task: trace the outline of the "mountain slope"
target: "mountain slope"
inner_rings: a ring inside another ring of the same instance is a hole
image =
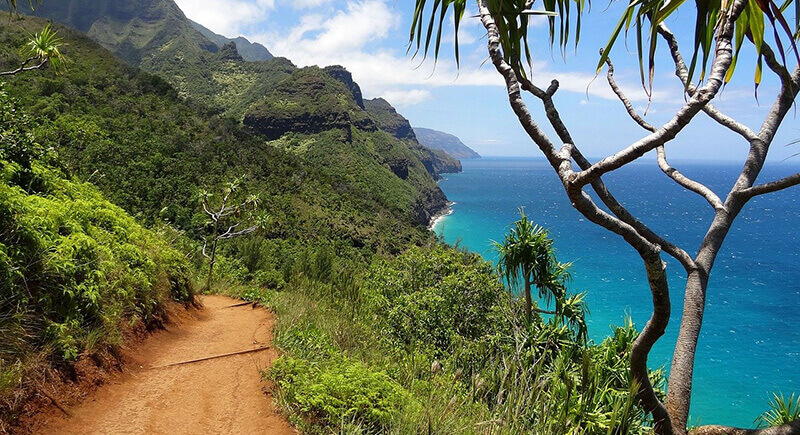
[[[232,117],[240,120],[247,107],[295,68],[288,60],[281,58],[260,62],[248,62],[220,53],[221,47],[194,28],[193,24],[172,0],[62,0],[44,2],[31,13],[79,30],[130,64],[161,76],[176,88],[181,96],[221,110]]]
[[[59,8],[37,10],[39,14],[67,20],[66,25],[76,22],[75,10],[83,11],[94,20],[89,29],[89,35],[105,47],[118,48],[111,31],[96,32],[97,23],[113,23],[116,34],[135,35],[137,41],[145,39],[153,43],[136,45],[142,58],[138,66],[161,77],[177,89],[178,95],[220,112],[252,128],[266,139],[274,141],[286,134],[323,134],[315,140],[314,152],[302,155],[328,174],[360,187],[349,193],[355,198],[359,195],[392,208],[395,213],[407,213],[417,222],[423,225],[446,204],[446,198],[435,182],[441,172],[459,170],[457,162],[447,161],[420,146],[415,140],[405,142],[381,132],[372,115],[365,111],[360,89],[347,71],[340,67],[299,70],[286,59],[278,58],[263,62],[245,62],[231,42],[220,48],[193,28],[190,22],[171,0],[117,0],[116,7],[126,9],[127,14],[111,11],[106,3],[95,4],[86,0],[65,0]],[[329,163],[333,155],[346,162],[361,162],[361,173],[348,173]],[[349,146],[356,137],[382,144],[376,149]],[[183,35],[172,37],[173,28],[180,28]],[[361,174],[368,174],[367,180],[358,179]],[[394,179],[387,179],[384,175],[393,173]],[[205,45],[195,43],[199,37]],[[369,176],[381,178],[370,181]],[[356,130],[366,134],[355,135]]]
[[[460,161],[443,152],[425,146],[419,142],[408,120],[398,113],[390,103],[381,98],[364,101],[366,109],[375,120],[381,129],[389,133],[406,144],[423,164],[435,179],[441,179],[441,175],[445,173],[457,173],[463,171]]]
[[[82,31],[124,60],[135,66],[150,65],[158,58],[175,57],[176,53],[182,53],[181,62],[194,62],[198,60],[201,53],[218,51],[218,47],[193,28],[179,7],[171,0],[145,0],[131,1],[109,0],[70,0],[68,1],[47,1],[38,4],[32,14],[50,19]]]
[[[419,223],[426,224],[431,216],[446,206],[446,198],[434,181],[436,173],[430,170],[407,143],[382,130],[369,112],[360,107],[353,85],[339,69],[332,70],[309,67],[298,70],[278,84],[275,89],[247,111],[243,123],[252,128],[274,144],[318,163],[337,177],[351,179],[360,195],[381,199],[385,207],[412,202],[413,217]],[[408,186],[413,186],[414,191],[408,190]],[[398,178],[405,183],[397,183]]]
[[[245,38],[240,36],[232,39],[215,33],[209,29],[196,22],[190,20],[192,27],[208,39],[216,44],[220,48],[229,43],[234,41],[237,50],[245,61],[266,61],[275,58],[262,44],[251,42]]]
[[[456,136],[446,133],[430,129],[416,127],[414,131],[420,143],[431,149],[441,150],[453,157],[459,159],[465,159],[480,158],[481,156],[473,150],[468,147]]]
[[[318,146],[308,156],[265,144],[265,139],[234,122],[182,101],[175,89],[159,77],[134,70],[80,33],[59,27],[58,31],[67,44],[63,49],[75,66],[59,77],[49,71],[9,78],[9,92],[21,99],[44,124],[37,131],[37,141],[58,152],[60,163],[69,173],[96,183],[114,202],[147,222],[165,220],[193,234],[202,231],[204,221],[195,201],[199,188],[212,188],[244,174],[249,190],[262,196],[262,211],[273,218],[268,235],[284,240],[334,240],[337,244],[380,252],[394,252],[409,243],[423,243],[431,237],[420,224],[440,205],[430,199],[444,196],[427,173],[420,173],[418,186],[394,175],[382,157],[362,152],[335,131],[327,131],[314,138]],[[17,64],[26,35],[45,25],[40,19],[28,18],[0,28],[0,67]],[[360,172],[343,171],[333,150],[364,165]]]

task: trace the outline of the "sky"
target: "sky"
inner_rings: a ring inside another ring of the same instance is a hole
[[[477,18],[467,18],[459,34],[461,45],[461,67],[456,67],[453,54],[453,30],[448,26],[439,62],[407,54],[408,36],[414,4],[411,0],[175,0],[188,17],[227,37],[243,36],[266,46],[274,55],[286,57],[299,66],[343,64],[352,73],[367,98],[384,97],[417,127],[428,127],[453,134],[484,156],[538,156],[538,150],[526,135],[509,106],[503,82],[487,58],[485,31]],[[562,84],[555,101],[579,148],[587,155],[598,159],[623,149],[646,134],[634,124],[608,86],[604,73],[595,78],[599,47],[604,46],[625,5],[619,2],[597,6],[584,19],[580,47],[564,52],[549,49],[547,24],[543,20],[532,24],[534,66],[532,79],[543,88],[554,78]],[[650,104],[639,79],[638,59],[634,51],[636,42],[629,39],[629,46],[618,44],[612,53],[617,80],[638,110],[650,123],[660,125],[667,121],[684,102],[683,92],[665,47],[659,47],[653,96]],[[747,142],[700,114],[666,149],[671,160],[744,160],[748,151]],[[757,131],[778,90],[778,82],[767,73],[755,99],[753,82],[754,56],[744,60],[752,50],[747,46],[733,80],[715,103],[720,109]],[[782,127],[771,150],[770,163],[800,162],[800,144],[791,144],[800,137],[800,121],[796,112],[791,112]],[[692,44],[694,16],[690,9],[680,11],[667,23],[678,35],[685,52]],[[546,128],[541,102],[527,100],[536,120]]]

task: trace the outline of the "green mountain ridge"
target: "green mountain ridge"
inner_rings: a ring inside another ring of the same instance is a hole
[[[289,239],[312,236],[330,238],[355,247],[367,246],[376,251],[393,251],[399,248],[398,239],[424,241],[429,237],[422,225],[447,201],[430,175],[423,171],[416,171],[415,185],[396,176],[383,157],[352,146],[341,131],[326,131],[306,138],[314,142],[313,152],[303,155],[273,144],[251,130],[202,107],[183,101],[172,86],[157,76],[135,70],[80,33],[59,27],[59,34],[66,42],[64,50],[74,66],[58,77],[49,71],[40,74],[15,77],[8,80],[8,91],[21,100],[45,124],[39,131],[40,139],[59,153],[59,163],[68,172],[84,179],[91,178],[115,203],[146,222],[165,220],[183,229],[195,231],[199,228],[195,199],[198,188],[215,186],[234,177],[246,175],[254,192],[262,195],[264,212],[275,218],[274,235]],[[44,26],[40,19],[28,18],[0,28],[0,67],[20,62],[18,50],[28,34]],[[400,238],[388,241],[380,229],[383,225],[396,226]],[[360,174],[345,171],[339,161],[360,161]],[[388,134],[376,131],[366,134],[387,140]],[[291,133],[285,140],[289,142],[301,136]]]
[[[362,107],[363,103],[358,86],[347,71],[340,67],[328,67],[325,82],[330,84],[310,99],[304,99],[303,93],[292,89],[300,76],[311,77],[282,57],[260,62],[245,62],[232,44],[219,47],[196,30],[172,0],[119,1],[111,8],[108,3],[95,3],[84,0],[71,0],[39,8],[36,13],[67,25],[88,27],[90,37],[117,54],[122,46],[135,48],[135,57],[123,50],[123,59],[144,70],[158,75],[175,87],[179,96],[241,121],[268,140],[275,140],[284,134],[325,134],[325,139],[315,140],[316,158],[325,158],[325,148],[341,140],[349,142],[353,134],[337,135],[333,130],[361,129],[365,134],[381,136],[377,142],[387,142],[371,117]],[[416,197],[403,199],[415,221],[424,224],[448,202],[434,180],[439,177],[436,164],[419,162],[420,157],[437,161],[437,156],[431,157],[405,149],[419,145],[394,143],[389,146],[379,146],[374,153],[356,147],[346,148],[351,154],[368,153],[351,157],[382,166],[403,182],[409,181],[417,192]],[[372,191],[371,197],[392,197],[391,193]],[[415,175],[416,168],[423,168],[429,172]],[[269,127],[261,113],[269,113]],[[337,173],[332,164],[323,166]],[[341,160],[341,153],[329,150]],[[331,84],[342,83],[347,89]],[[399,201],[398,196],[388,202]],[[281,103],[280,108],[271,103]]]
[[[458,173],[462,171],[462,166],[460,161],[444,152],[424,146],[419,142],[409,121],[397,112],[395,108],[387,101],[381,98],[364,101],[366,109],[377,122],[381,129],[391,134],[398,139],[406,143],[436,180],[440,180],[445,173]]]
[[[194,21],[190,20],[190,23],[194,29],[200,32],[201,34],[221,48],[227,44],[233,42],[238,52],[245,61],[267,61],[274,58],[267,48],[261,44],[252,42],[241,36],[235,38],[231,38],[215,33],[209,29]]]
[[[482,158],[479,154],[467,146],[457,137],[451,134],[435,130],[425,128],[415,127],[414,131],[420,143],[429,148],[443,151],[453,157],[459,159],[463,159]]]

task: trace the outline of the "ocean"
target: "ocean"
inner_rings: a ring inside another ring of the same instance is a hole
[[[773,393],[800,393],[800,205],[800,187],[753,199],[738,219],[724,245],[710,279],[704,323],[697,353],[691,413],[691,424],[723,424],[750,427],[766,408]],[[440,185],[453,204],[452,213],[438,221],[433,230],[451,244],[458,244],[494,261],[493,240],[501,241],[523,206],[530,219],[550,230],[560,262],[573,262],[571,291],[586,292],[591,314],[588,320],[591,339],[599,342],[629,315],[640,329],[650,316],[652,305],[642,261],[621,238],[589,222],[572,208],[554,172],[544,160],[529,158],[486,158],[463,161],[464,173],[448,175]],[[694,255],[714,213],[703,198],[681,188],[661,173],[654,162],[640,162],[610,175],[605,181],[621,202],[650,227]],[[670,326],[649,357],[651,368],[663,366],[668,370],[682,312],[684,273],[678,262],[668,260],[673,310]],[[721,196],[732,186],[742,166],[731,163],[673,162],[683,173],[706,183]],[[797,159],[793,162],[768,164],[758,181],[765,182],[800,171]]]

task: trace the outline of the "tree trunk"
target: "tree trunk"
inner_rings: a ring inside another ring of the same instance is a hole
[[[687,278],[684,299],[684,304],[678,338],[674,351],[668,383],[668,393],[665,405],[673,423],[673,427],[675,435],[687,435],[695,357],[705,309],[708,280],[718,254],[734,220],[741,211],[746,202],[730,197],[725,204],[725,211],[717,213],[701,245],[696,260],[696,269],[690,272]]]
[[[529,325],[531,324],[532,320],[532,302],[531,287],[531,283],[529,278],[526,274],[525,281],[525,311],[526,319]]]
[[[694,363],[698,339],[702,323],[705,305],[705,298],[709,276],[704,272],[699,270],[690,273],[686,282],[684,308],[679,335],[674,352],[669,380],[667,409],[673,421],[673,427],[675,435],[687,435],[688,417],[691,398],[692,382]]]
[[[218,240],[215,234],[215,238],[211,250],[209,268],[206,286],[206,291],[210,291],[212,283],[213,275],[213,270],[216,260],[216,252]]]

